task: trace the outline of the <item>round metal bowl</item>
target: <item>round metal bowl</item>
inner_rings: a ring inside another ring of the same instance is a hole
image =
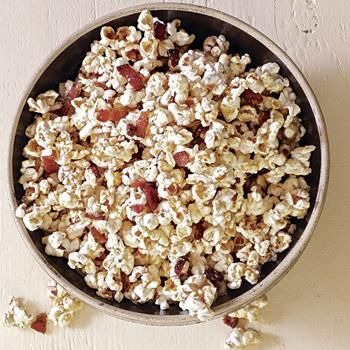
[[[308,243],[319,218],[325,198],[329,171],[329,149],[326,129],[320,108],[312,91],[306,80],[291,59],[275,44],[261,33],[236,18],[212,9],[190,5],[170,3],[160,3],[134,7],[118,11],[93,22],[73,35],[50,56],[33,78],[31,83],[24,96],[13,124],[8,163],[8,186],[11,206],[13,213],[23,194],[21,187],[17,182],[20,175],[19,169],[23,159],[22,150],[27,141],[24,130],[32,122],[33,114],[29,112],[26,103],[27,99],[51,88],[57,89],[58,83],[74,77],[92,41],[99,38],[100,26],[107,25],[115,27],[135,24],[142,9],[147,8],[155,15],[166,21],[179,18],[188,32],[196,34],[196,40],[193,46],[199,46],[207,35],[224,34],[231,44],[231,50],[242,54],[250,53],[254,67],[273,60],[280,65],[282,75],[288,78],[297,96],[297,103],[301,106],[303,123],[307,131],[303,142],[318,147],[311,157],[312,174],[308,176],[307,180],[311,187],[311,206],[306,218],[298,223],[298,227],[291,247],[278,257],[278,261],[267,264],[262,268],[261,280],[255,287],[245,282],[240,289],[230,291],[228,295],[218,298],[213,307],[216,317],[222,316],[229,311],[240,308],[268,291],[288,272],[300,256]],[[15,218],[18,229],[32,254],[42,268],[55,280],[75,296],[98,309],[121,319],[152,325],[183,325],[199,322],[196,318],[191,317],[174,305],[167,311],[160,311],[158,306],[150,303],[136,305],[127,300],[120,303],[104,300],[95,295],[95,291],[87,287],[81,275],[67,266],[66,260],[45,255],[41,240],[42,232],[28,232],[20,219]]]

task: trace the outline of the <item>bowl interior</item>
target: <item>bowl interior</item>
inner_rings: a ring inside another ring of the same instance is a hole
[[[252,65],[256,66],[269,62],[277,62],[281,67],[281,74],[288,78],[297,96],[297,102],[301,107],[301,117],[306,128],[306,135],[302,141],[306,144],[312,144],[317,147],[311,158],[313,173],[306,178],[311,188],[311,206],[308,216],[303,220],[298,222],[298,227],[292,247],[303,232],[315,204],[315,200],[319,186],[321,161],[320,140],[315,116],[306,96],[301,87],[288,68],[280,59],[265,46],[256,39],[237,27],[211,16],[200,13],[193,13],[181,10],[160,10],[151,12],[166,22],[177,18],[181,19],[184,28],[190,33],[196,34],[196,39],[192,47],[199,48],[206,36],[224,34],[230,42],[230,52],[241,54],[248,53],[252,56]],[[49,89],[57,89],[59,83],[68,79],[74,79],[83,59],[93,40],[99,40],[100,26],[83,35],[60,53],[45,70],[34,85],[28,97],[34,97],[38,94]],[[134,305],[126,299],[120,303],[110,302],[95,295],[95,291],[87,287],[82,277],[74,270],[68,268],[66,260],[45,255],[43,246],[41,242],[42,232],[27,232],[44,260],[73,285],[102,303],[110,304],[118,308],[150,315],[177,315],[183,313],[177,306],[172,306],[166,311],[160,311],[158,306],[152,304]],[[34,113],[30,113],[26,104],[21,112],[16,132],[13,148],[13,176],[15,196],[19,204],[23,193],[22,187],[17,182],[20,176],[21,161],[23,161],[22,150],[27,141],[24,133],[25,129],[33,120]],[[214,305],[214,308],[250,290],[252,286],[245,282],[240,290],[230,290],[228,295],[218,298]],[[136,25],[138,13],[126,16],[104,23],[115,28],[126,25]],[[262,270],[262,279],[266,278],[286,256],[290,249],[280,255],[277,261],[265,265]]]

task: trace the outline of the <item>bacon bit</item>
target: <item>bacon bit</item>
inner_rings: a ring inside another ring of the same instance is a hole
[[[103,90],[108,90],[108,86],[104,83],[100,82],[96,82],[95,85],[96,86],[105,89]]]
[[[130,206],[131,210],[132,210],[137,213],[139,214],[140,213],[144,211],[144,205],[136,204],[134,205],[132,205]]]
[[[286,157],[289,157],[290,153],[290,151],[288,149],[284,148],[283,147],[282,152]]]
[[[108,98],[107,102],[111,105],[113,105],[116,99],[115,97],[111,97],[109,98]]]
[[[157,185],[153,182],[148,182],[137,179],[132,183],[129,185],[133,188],[141,188],[141,189],[144,193],[145,194],[148,208],[153,212],[157,207],[159,203],[159,198],[156,186]]]
[[[136,126],[135,126],[132,124],[127,124],[127,134],[132,137],[133,136],[137,135],[136,134]]]
[[[164,23],[159,21],[155,21],[154,24],[154,29],[153,33],[155,38],[159,40],[164,40],[166,36],[166,27]]]
[[[144,183],[145,182],[139,179],[137,179],[131,183],[130,186],[130,187],[135,188],[141,188]]]
[[[180,58],[179,53],[180,52],[176,49],[169,49],[167,52],[169,58],[169,62],[171,67],[176,67],[178,64]]]
[[[31,328],[36,331],[44,334],[46,333],[47,319],[47,314],[45,313],[39,313],[36,317],[36,318],[31,324]]]
[[[215,282],[219,282],[223,280],[223,275],[218,271],[212,268],[208,268],[205,272],[206,277],[212,282],[215,283]]]
[[[228,315],[225,315],[223,319],[224,324],[232,328],[235,328],[237,326],[238,322],[239,319],[236,317],[232,317]]]
[[[187,107],[192,107],[194,104],[194,99],[193,97],[189,97],[184,101],[186,102],[184,102]]]
[[[190,158],[188,153],[185,151],[181,151],[174,154],[173,157],[176,163],[179,167],[183,167],[187,165],[189,161]]]
[[[204,127],[201,125],[195,130],[194,135],[194,140],[198,143],[204,139],[205,137],[205,135],[209,128],[208,127]]]
[[[238,195],[238,193],[235,193],[232,198],[232,201],[235,202],[236,202]]]
[[[108,255],[108,251],[106,250],[100,255],[102,256],[97,257],[93,260],[95,265],[98,267],[100,267],[107,256]]]
[[[117,67],[117,69],[120,75],[121,75],[126,79],[127,79],[130,84],[133,88],[135,91],[142,89],[144,86],[143,78],[142,74],[141,74],[133,69],[130,65],[126,64]]]
[[[98,168],[95,164],[91,164],[90,166],[90,170],[94,173],[95,177],[98,178],[100,177],[100,172]]]
[[[91,228],[91,233],[95,239],[97,243],[101,244],[105,244],[107,242],[107,238],[106,235],[103,234],[94,227]]]
[[[200,240],[203,236],[204,230],[205,230],[201,222],[199,223],[195,225],[194,224],[193,231],[194,239],[196,240]]]
[[[100,214],[96,215],[90,213],[86,213],[85,215],[86,217],[91,219],[94,220],[105,220],[105,216],[104,214]]]
[[[66,97],[63,102],[63,106],[58,110],[54,113],[60,116],[64,116],[65,115],[70,116],[74,113],[75,109],[74,108],[71,104],[71,101],[75,98],[79,97],[81,92],[80,88],[77,84],[73,84]]]
[[[286,108],[282,108],[278,110],[284,117],[287,117],[289,113],[289,110]]]
[[[270,112],[266,110],[261,112],[260,112],[258,116],[258,125],[260,126],[264,124],[269,118],[270,116]]]
[[[75,130],[71,132],[70,135],[71,140],[75,143],[79,143],[80,140],[79,135],[79,131],[77,130]]]
[[[55,111],[55,114],[59,116],[69,116],[73,115],[75,110],[73,106],[71,105],[71,101],[67,100],[64,100],[63,105],[60,109]]]
[[[140,53],[138,49],[132,49],[130,50],[125,52],[126,57],[131,60],[134,61],[139,60],[141,57]]]
[[[127,275],[123,272],[121,272],[121,278],[123,286],[122,292],[124,293],[129,291],[130,288],[132,284],[129,279],[128,275]]]
[[[113,121],[117,124],[122,119],[129,113],[129,108],[127,107],[121,107],[117,109],[113,109],[105,110],[103,109],[98,111],[98,114],[97,119],[101,122]]]
[[[80,88],[77,84],[73,84],[70,90],[67,94],[66,98],[71,101],[72,100],[80,96],[81,90]]]
[[[55,155],[53,154],[49,156],[44,156],[42,157],[43,165],[46,176],[48,176],[54,173],[57,173],[59,169],[59,165],[56,162]]]
[[[182,271],[184,266],[186,262],[187,261],[183,258],[179,258],[174,267],[174,271],[177,276],[180,277],[182,275]]]
[[[147,182],[141,187],[141,188],[144,193],[145,194],[148,208],[153,212],[158,206],[159,202],[159,198],[155,183]]]
[[[202,224],[202,226],[205,228],[203,229],[207,229],[210,225],[207,221],[203,221]]]
[[[245,238],[239,235],[237,235],[236,237],[235,235],[234,242],[234,248],[233,250],[236,254],[236,252],[244,247],[246,243],[247,242]]]
[[[210,91],[214,89],[215,85],[216,84],[207,84],[207,89]]]
[[[175,195],[178,191],[178,185],[176,184],[172,184],[166,189],[168,193],[168,194],[173,195]]]
[[[199,149],[201,150],[205,150],[207,148],[205,142],[204,141],[200,143],[199,144]]]
[[[136,136],[140,137],[141,138],[145,138],[147,131],[148,124],[149,122],[148,113],[144,112],[141,112],[141,114],[136,123]]]
[[[254,93],[251,89],[246,89],[241,95],[244,100],[247,104],[252,106],[256,106],[263,101],[263,97],[262,95],[258,93]]]

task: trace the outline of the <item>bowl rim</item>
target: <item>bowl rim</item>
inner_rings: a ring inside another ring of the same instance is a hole
[[[248,291],[239,296],[213,308],[215,314],[214,319],[227,313],[240,308],[256,299],[267,292],[281,280],[290,270],[305,249],[319,220],[325,200],[329,178],[329,145],[326,126],[319,104],[307,80],[289,56],[275,43],[259,31],[248,24],[233,16],[214,9],[198,5],[169,2],[170,3],[158,3],[142,4],[114,11],[90,22],[69,36],[57,48],[51,52],[32,76],[28,83],[16,113],[16,118],[13,120],[8,144],[6,168],[7,176],[7,193],[12,216],[19,232],[27,247],[41,268],[54,280],[61,285],[70,293],[83,301],[99,310],[123,320],[141,324],[162,326],[175,325],[185,325],[199,323],[198,319],[187,314],[169,315],[151,315],[122,309],[98,300],[73,285],[60,274],[44,259],[44,255],[36,248],[21,220],[14,215],[17,204],[14,191],[13,170],[13,146],[19,119],[30,92],[49,65],[71,44],[83,35],[93,29],[101,26],[109,21],[140,12],[145,9],[152,11],[161,10],[177,10],[189,12],[196,14],[204,14],[223,21],[240,29],[255,38],[284,62],[303,90],[314,113],[320,140],[320,148],[321,160],[319,185],[314,206],[308,222],[301,236],[283,259],[269,275]]]

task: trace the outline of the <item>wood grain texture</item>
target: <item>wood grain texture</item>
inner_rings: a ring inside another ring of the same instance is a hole
[[[349,348],[350,302],[350,260],[348,250],[349,242],[350,172],[350,119],[348,115],[348,92],[350,88],[350,41],[349,37],[350,21],[350,1],[338,0],[334,6],[328,0],[220,0],[194,0],[184,2],[200,4],[227,12],[251,24],[276,42],[288,53],[301,69],[311,84],[320,102],[327,123],[331,145],[331,177],[328,197],[324,211],[312,242],[296,266],[288,275],[270,294],[271,303],[264,314],[264,321],[256,326],[264,332],[264,342],[255,349],[264,350],[345,350]],[[0,22],[0,40],[2,48],[0,59],[1,74],[0,89],[1,122],[0,131],[0,161],[1,167],[0,198],[0,312],[5,311],[7,302],[12,295],[24,297],[32,302],[30,306],[34,312],[47,309],[46,286],[47,278],[27,251],[16,230],[8,208],[4,182],[8,135],[20,98],[33,73],[45,58],[62,40],[85,24],[98,17],[125,6],[127,2],[120,0],[49,0],[1,0],[2,10]],[[132,324],[117,320],[87,307],[77,315],[72,328],[53,330],[52,334],[44,336],[35,332],[0,328],[0,349],[33,350],[79,350],[83,349],[154,350],[169,349],[193,350],[202,349],[215,350],[223,348],[223,342],[230,331],[218,320],[193,326],[160,328]],[[146,1],[130,0],[127,5],[142,4]]]

